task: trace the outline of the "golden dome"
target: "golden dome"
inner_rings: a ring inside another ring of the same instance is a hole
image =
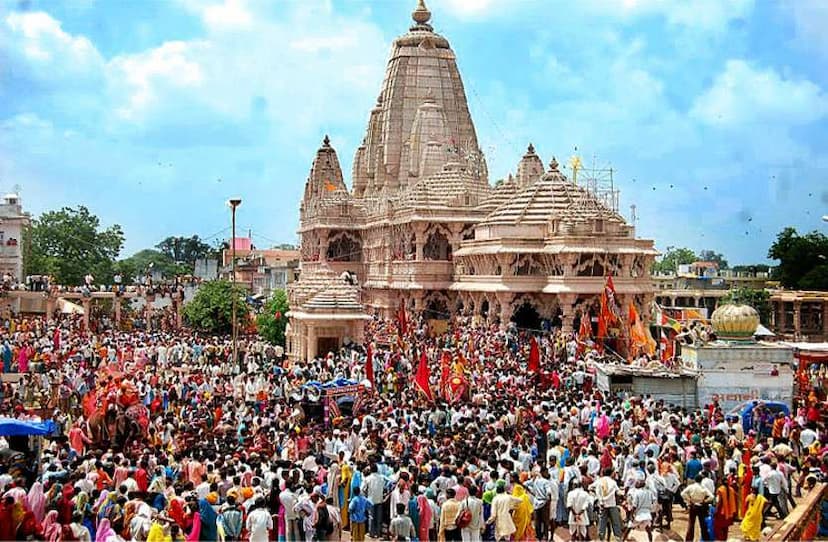
[[[719,338],[726,339],[730,339],[743,340],[752,338],[755,333],[760,321],[758,313],[753,307],[747,305],[725,304],[717,308],[713,313],[711,318],[714,330]]]

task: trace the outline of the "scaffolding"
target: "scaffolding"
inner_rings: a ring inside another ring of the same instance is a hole
[[[596,207],[596,203],[613,213],[618,214],[619,204],[619,191],[614,185],[613,168],[607,165],[599,165],[597,159],[593,156],[591,163],[585,163],[579,156],[575,155],[570,160],[569,165],[572,176],[572,183],[579,188],[580,196],[574,199],[574,207],[582,209]]]

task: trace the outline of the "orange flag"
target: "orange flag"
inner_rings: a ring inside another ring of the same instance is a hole
[[[537,342],[534,336],[530,339],[530,352],[528,362],[528,371],[534,373],[539,373],[540,369],[540,354]]]
[[[336,185],[335,185],[329,181],[325,180],[324,186],[325,190],[330,191],[328,192],[336,191],[337,189]]]

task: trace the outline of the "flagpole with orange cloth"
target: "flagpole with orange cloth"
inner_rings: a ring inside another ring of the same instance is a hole
[[[415,387],[419,389],[420,392],[424,394],[427,399],[432,402],[435,400],[430,386],[430,374],[427,357],[425,350],[422,350],[416,374],[414,380]]]
[[[538,345],[536,340],[533,335],[530,340],[530,350],[528,362],[528,372],[538,374],[540,371],[540,354]]]
[[[376,391],[375,383],[374,379],[373,356],[373,350],[372,345],[373,344],[369,343],[367,349],[366,364],[365,368],[366,378],[370,383],[372,388],[372,391]]]

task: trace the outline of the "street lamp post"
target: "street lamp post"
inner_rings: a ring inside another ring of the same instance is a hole
[[[231,209],[231,269],[232,283],[231,287],[232,305],[232,350],[233,364],[238,363],[237,352],[237,297],[235,293],[236,279],[236,209],[241,203],[241,198],[232,198],[227,202]]]

